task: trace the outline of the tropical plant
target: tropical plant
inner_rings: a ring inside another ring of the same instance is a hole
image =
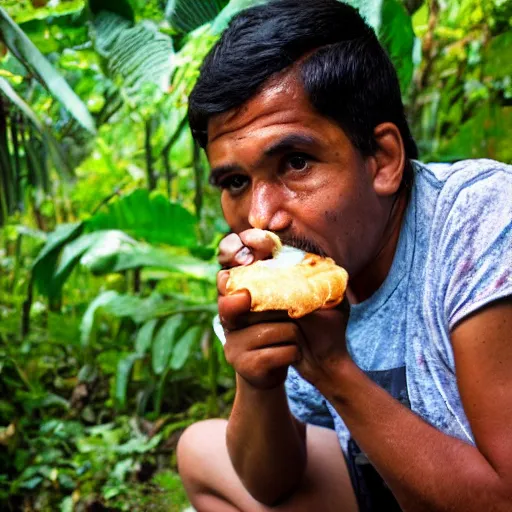
[[[207,185],[207,160],[189,133],[186,117],[187,99],[198,75],[201,61],[236,12],[266,0],[2,0],[0,19],[0,508],[8,510],[107,510],[179,510],[187,503],[176,473],[174,449],[181,430],[195,420],[228,413],[234,390],[233,376],[210,326],[216,310],[215,247],[226,230],[216,195]],[[452,160],[480,155],[512,161],[510,144],[512,79],[511,56],[512,2],[505,0],[349,0],[372,24],[396,65],[409,116],[424,159]]]

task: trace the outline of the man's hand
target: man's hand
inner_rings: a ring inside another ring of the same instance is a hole
[[[283,384],[286,378],[288,366],[300,360],[299,339],[301,335],[298,326],[290,320],[285,312],[250,313],[251,300],[248,292],[226,296],[226,285],[229,274],[227,270],[219,271],[217,282],[219,295],[218,303],[220,319],[226,331],[225,355],[227,360],[244,380],[252,386],[259,389],[270,389]],[[238,235],[232,234],[226,237],[219,246],[219,262],[226,268],[250,264],[255,261],[271,257],[273,242],[259,230],[251,229]]]
[[[226,284],[229,272],[225,270],[218,274],[219,312],[222,324],[227,331],[226,336],[225,354],[228,361],[242,378],[254,387],[261,389],[268,389],[281,385],[286,378],[288,367],[293,364],[303,377],[315,385],[321,383],[328,386],[334,378],[338,366],[349,359],[345,343],[345,332],[348,319],[348,302],[344,301],[338,308],[316,312],[296,321],[292,321],[285,312],[250,313],[250,296],[247,292],[226,296]],[[273,248],[273,242],[259,230],[251,229],[237,235],[232,233],[222,241],[219,247],[219,262],[226,268],[241,265],[248,265],[257,260],[269,258]]]

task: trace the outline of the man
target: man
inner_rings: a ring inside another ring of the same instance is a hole
[[[348,302],[333,310],[315,312],[295,322],[280,314],[251,314],[248,294],[225,295],[226,269],[218,273],[219,312],[226,335],[225,354],[237,373],[237,392],[229,421],[214,420],[195,424],[183,434],[178,449],[179,470],[193,506],[200,511],[353,511],[357,510],[458,511],[512,511],[512,167],[489,160],[467,161],[431,171],[414,160],[418,155],[404,115],[396,73],[374,35],[353,8],[332,0],[281,0],[247,10],[236,17],[208,57],[190,99],[190,122],[195,136],[204,147],[212,167],[211,182],[220,188],[223,211],[232,232],[221,244],[219,260],[225,269],[268,257],[271,250],[258,228],[273,231],[286,243],[333,258],[349,272]]]

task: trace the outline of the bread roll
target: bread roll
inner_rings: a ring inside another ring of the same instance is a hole
[[[321,308],[333,308],[341,302],[344,296],[348,280],[348,274],[344,269],[336,265],[332,258],[325,258],[290,247],[281,245],[279,238],[273,233],[267,232],[267,236],[271,236],[275,243],[272,259],[259,261],[247,266],[235,267],[231,269],[227,283],[227,294],[233,294],[247,289],[251,297],[251,311],[258,312],[273,310],[286,310],[290,318],[299,318]]]

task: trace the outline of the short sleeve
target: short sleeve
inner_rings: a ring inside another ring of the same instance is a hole
[[[442,315],[442,321],[449,332],[463,318],[489,303],[512,295],[512,167],[495,162],[456,174],[456,179],[448,179],[440,195],[434,218],[431,243],[433,248],[427,267],[427,276],[436,306]]]
[[[326,400],[320,392],[313,386],[301,377],[293,367],[290,366],[285,384],[288,401],[292,414],[302,422],[328,428],[334,429],[334,422],[327,406]]]

